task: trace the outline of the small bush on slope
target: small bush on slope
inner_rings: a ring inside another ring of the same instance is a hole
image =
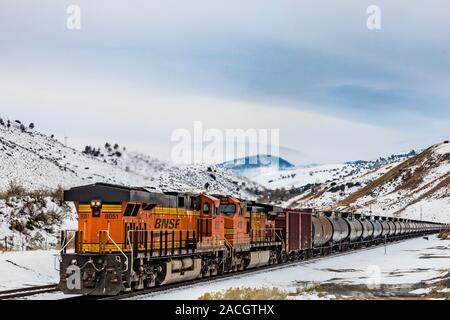
[[[26,189],[16,181],[14,180],[13,180],[9,182],[9,185],[5,193],[5,198],[13,197],[15,196],[17,197],[25,195],[26,191]]]

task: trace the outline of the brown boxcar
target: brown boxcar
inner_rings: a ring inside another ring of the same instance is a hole
[[[306,250],[312,248],[312,241],[311,237],[312,233],[311,226],[311,213],[293,210],[285,210],[277,216],[275,220],[276,224],[275,226],[278,231],[279,229],[281,233],[286,245],[286,251],[288,252],[300,250]]]

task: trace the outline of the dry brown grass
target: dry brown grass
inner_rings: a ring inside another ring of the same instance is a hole
[[[317,191],[315,191],[305,195],[299,199],[292,203],[290,207],[295,207],[295,205],[298,205],[302,203],[303,202],[308,201],[319,198],[328,190],[328,188],[324,188]]]
[[[4,192],[4,197],[7,198],[15,196],[19,197],[25,195],[27,191],[26,190],[22,185],[15,180],[11,180],[13,181],[10,181],[7,189],[5,193]]]
[[[445,178],[434,187],[432,188],[415,199],[401,209],[394,213],[394,214],[398,214],[400,213],[410,206],[423,200],[429,197],[441,189],[447,187],[450,183],[450,173],[447,173]]]
[[[28,196],[33,197],[50,197],[63,201],[63,194],[64,188],[60,185],[54,189],[46,189],[28,190],[15,180],[10,181],[7,189],[5,193],[0,193],[0,199],[8,199],[12,197],[24,197]]]
[[[301,296],[313,294],[322,297],[327,295],[327,290],[319,284],[313,284],[308,286],[299,288],[293,291],[287,291],[276,288],[255,288],[245,287],[231,288],[221,291],[213,293],[205,293],[197,299],[202,300],[284,300]]]
[[[431,157],[432,149],[436,146],[432,146],[419,154],[405,161],[394,167],[377,179],[337,203],[337,206],[348,206],[350,205],[359,199],[370,194],[379,187],[390,181],[393,181],[403,176],[403,179],[394,192],[401,190],[411,190],[418,187],[423,181],[423,176],[427,173],[429,169],[436,167],[441,162],[450,160],[450,155],[448,154],[438,159]],[[422,196],[427,197],[442,188],[449,185],[450,181],[450,176],[448,173],[441,182]],[[417,167],[414,172],[411,171],[411,167]]]
[[[438,236],[438,238],[443,239],[441,240],[445,240],[450,239],[450,230],[443,230],[445,231],[441,231]]]
[[[415,165],[421,162],[426,155],[431,151],[428,148],[427,150],[418,155],[406,160],[398,165],[391,169],[383,175],[347,197],[339,202],[337,205],[340,206],[347,206],[353,203],[357,200],[367,195],[380,186],[384,184],[389,181],[397,179],[402,173],[405,169]]]
[[[212,293],[205,293],[197,299],[201,300],[283,300],[288,297],[289,293],[281,290],[277,288],[256,288],[243,287],[239,288],[230,288],[226,290],[218,292]]]

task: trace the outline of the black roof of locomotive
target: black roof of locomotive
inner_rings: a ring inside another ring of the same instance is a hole
[[[167,201],[171,196],[160,192],[154,191],[151,192],[144,188],[138,187],[130,187],[105,183],[93,183],[95,184],[86,185],[72,188],[64,191],[64,201],[77,201],[83,203],[88,203],[92,200],[100,200],[104,202],[116,203],[124,201],[128,202],[147,203],[162,203]]]

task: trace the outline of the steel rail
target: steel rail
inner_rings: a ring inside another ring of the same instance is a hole
[[[51,285],[33,286],[32,286],[24,288],[12,289],[8,290],[0,291],[0,300],[25,297],[43,293],[59,291],[58,285],[56,284],[49,284]]]

